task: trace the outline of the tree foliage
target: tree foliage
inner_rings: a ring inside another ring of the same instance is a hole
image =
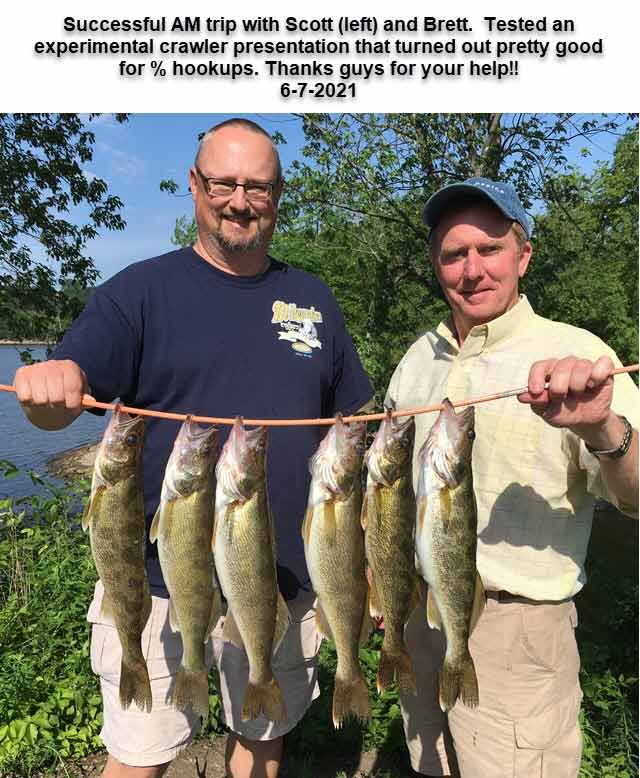
[[[422,207],[431,194],[448,183],[479,175],[512,182],[528,211],[535,213],[534,258],[522,287],[541,314],[590,329],[612,345],[624,360],[637,361],[637,250],[638,230],[637,117],[625,115],[600,116],[565,114],[301,114],[305,140],[302,157],[289,167],[272,254],[323,277],[335,292],[380,401],[392,371],[408,346],[426,329],[433,326],[448,311],[424,250],[429,235],[421,220]],[[572,144],[598,145],[606,135],[620,140],[613,162],[587,176],[569,163]],[[176,245],[190,245],[195,239],[195,223],[185,216],[176,223],[173,240]]]
[[[307,235],[307,249],[301,244],[297,261],[308,263],[303,254],[314,255],[315,271],[324,275],[335,290],[380,398],[398,358],[418,335],[441,318],[446,309],[425,253],[427,230],[420,219],[424,202],[441,186],[479,174],[513,183],[527,209],[542,212],[536,219],[547,226],[536,235],[535,244],[543,259],[533,264],[528,286],[541,313],[587,327],[629,355],[633,350],[637,316],[632,297],[637,294],[637,215],[622,196],[622,191],[637,192],[637,171],[632,160],[634,152],[637,166],[637,118],[626,116],[579,116],[568,114],[470,114],[330,115],[302,115],[305,136],[304,159],[294,163],[288,175],[279,246]],[[577,176],[568,163],[570,145],[578,139],[588,144],[606,135],[624,136],[625,152],[620,151],[611,170],[603,165],[592,178],[583,176],[583,185],[567,204],[568,178]],[[570,231],[550,233],[545,214],[554,214],[558,225],[567,206],[581,215],[583,235],[581,244],[573,247],[576,255],[594,257],[593,263],[571,264],[563,244]],[[598,253],[612,257],[608,274],[595,273],[595,238],[598,234]],[[600,311],[609,310],[609,324],[594,316],[590,299],[598,298]],[[608,275],[632,280],[623,299],[621,284],[613,283]],[[580,308],[573,304],[579,286]],[[550,281],[555,280],[558,288],[549,292]],[[635,277],[627,264],[636,263]]]
[[[0,295],[1,325],[15,337],[33,337],[59,334],[56,325],[67,321],[79,312],[77,295],[63,293],[62,287],[72,285],[85,288],[95,281],[98,274],[91,258],[85,254],[86,242],[98,236],[98,229],[121,230],[126,225],[120,214],[122,203],[118,197],[109,194],[106,182],[87,173],[85,167],[93,158],[94,134],[79,114],[0,114]],[[74,210],[81,207],[88,212],[84,223],[78,223]],[[117,121],[125,121],[125,115],[116,115]]]
[[[536,248],[531,269],[525,280],[524,287],[539,312],[553,319],[560,319],[595,332],[614,349],[625,363],[638,362],[638,132],[637,126],[624,135],[617,145],[612,164],[599,166],[591,176],[585,176],[576,171],[550,181],[556,198],[536,221]]]

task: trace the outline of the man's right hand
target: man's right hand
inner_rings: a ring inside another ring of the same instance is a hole
[[[84,371],[72,360],[50,360],[18,368],[13,381],[17,397],[26,416],[35,426],[47,430],[55,430],[65,428],[82,413],[82,400],[84,394],[89,392],[89,385]]]

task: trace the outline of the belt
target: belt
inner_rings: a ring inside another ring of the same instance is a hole
[[[536,600],[519,595],[513,594],[505,590],[493,591],[490,590],[485,592],[488,599],[492,599],[500,603],[518,603],[534,605],[562,604],[571,601],[572,598],[569,598],[557,601],[553,600]]]

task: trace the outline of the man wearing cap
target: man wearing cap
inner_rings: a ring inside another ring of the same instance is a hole
[[[423,775],[461,775],[465,778],[578,776],[581,756],[579,658],[574,634],[577,618],[572,598],[586,583],[584,565],[596,498],[603,497],[628,514],[637,516],[639,393],[628,374],[610,376],[620,362],[610,347],[588,331],[537,316],[518,287],[532,257],[531,223],[512,185],[477,177],[439,190],[426,203],[424,219],[430,230],[431,263],[452,313],[410,347],[393,374],[387,396],[399,409],[437,403],[446,396],[455,401],[528,385],[525,394],[477,406],[472,466],[478,517],[477,567],[487,593],[487,603],[469,643],[478,678],[480,705],[472,710],[459,701],[447,716],[455,757],[444,715],[438,706],[437,675],[443,659],[444,637],[426,625],[423,610],[415,612],[405,632],[418,680],[418,695],[401,694],[406,736],[413,768]],[[417,485],[417,454],[435,420],[433,413],[416,416],[414,478]]]

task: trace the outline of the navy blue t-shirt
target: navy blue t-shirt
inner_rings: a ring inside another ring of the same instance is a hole
[[[357,355],[340,310],[329,288],[315,276],[272,259],[266,272],[253,277],[239,277],[224,273],[187,248],[131,265],[98,288],[53,355],[53,359],[72,359],[85,370],[94,398],[107,403],[119,397],[124,404],[143,408],[218,417],[275,418],[315,418],[355,412],[372,397],[373,391]],[[309,589],[300,528],[306,507],[309,480],[308,461],[328,428],[316,426],[269,428],[267,465],[269,496],[275,523],[280,587],[287,600],[295,596],[299,588]],[[144,484],[147,527],[157,508],[165,468],[180,423],[147,417],[144,454]],[[151,585],[163,586],[155,545],[147,544]],[[222,425],[218,436],[223,445],[231,427]]]

